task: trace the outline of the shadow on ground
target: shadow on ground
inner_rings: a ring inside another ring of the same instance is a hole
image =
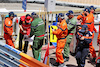
[[[87,63],[92,64],[94,66],[97,64],[94,62],[92,62],[92,58],[88,57],[86,59],[88,60]]]
[[[69,67],[78,67],[76,65],[68,64],[68,65],[65,66]]]
[[[54,58],[50,58],[50,62],[53,66],[54,64],[55,62],[56,64],[56,60]],[[68,67],[77,67],[77,66],[70,64],[65,65]]]

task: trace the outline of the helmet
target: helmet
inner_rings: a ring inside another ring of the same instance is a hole
[[[88,27],[87,25],[82,25],[81,33],[82,31],[84,33]]]
[[[88,7],[83,10],[86,11],[90,13],[90,7],[89,9]]]
[[[94,12],[96,8],[94,6],[90,6],[89,8],[94,10]]]
[[[63,19],[64,18],[64,14],[63,13],[59,13],[58,16],[59,17]]]
[[[16,13],[14,16],[15,17],[17,17]]]
[[[9,15],[6,15],[5,18],[9,17]]]
[[[10,16],[14,17],[14,12],[10,12],[9,14],[9,18]]]
[[[36,15],[36,14],[37,13],[33,12],[32,11],[31,16]]]
[[[66,15],[68,16],[74,13],[72,10],[69,10],[67,14]]]

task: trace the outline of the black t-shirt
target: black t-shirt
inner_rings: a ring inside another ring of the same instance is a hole
[[[19,24],[22,25],[23,21],[21,21],[21,18]],[[32,23],[30,22],[31,23],[26,23],[26,20],[25,23],[27,25]]]
[[[21,21],[21,18],[19,24],[21,25],[23,21]]]

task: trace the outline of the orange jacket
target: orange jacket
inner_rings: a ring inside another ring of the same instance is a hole
[[[89,31],[93,32],[94,26],[94,17],[92,13],[91,13],[87,16],[86,17],[85,24],[87,24],[88,28]]]
[[[82,14],[77,16],[77,20],[82,20],[82,24],[81,22],[82,25],[85,24],[85,20],[86,20],[84,13],[82,13]]]
[[[94,17],[92,13],[90,13],[86,18],[86,22],[85,20],[86,24],[88,24],[89,31],[93,32],[93,31],[97,32],[97,31],[94,25]]]
[[[82,15],[78,15],[77,19],[80,20],[80,19],[84,22],[81,23],[82,25],[86,23],[91,23],[92,21],[91,28],[92,26],[91,31],[91,32],[95,31],[96,33],[97,31],[94,25],[94,18],[93,13],[91,13],[87,16],[84,15],[84,13],[80,14]],[[89,16],[93,17],[89,19],[88,18]],[[91,19],[91,20],[90,21],[90,19]]]
[[[66,37],[68,34],[67,24],[65,20],[62,20],[62,22],[60,22],[60,27],[55,31],[53,31],[53,34],[57,36],[58,39],[62,38],[66,38]]]
[[[97,44],[100,44],[100,21],[99,23],[99,31],[97,39]]]
[[[93,31],[97,32],[97,31],[94,25],[94,21],[93,23]],[[93,16],[94,18],[94,16],[92,12],[89,14],[92,14]]]
[[[4,24],[4,34],[9,34],[7,35],[11,36],[13,32],[13,27],[12,20],[10,18],[6,18]]]

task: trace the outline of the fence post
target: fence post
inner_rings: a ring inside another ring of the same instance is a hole
[[[4,15],[1,15],[2,19],[2,25],[1,36],[3,36],[3,35],[4,31],[3,33],[4,29]]]

